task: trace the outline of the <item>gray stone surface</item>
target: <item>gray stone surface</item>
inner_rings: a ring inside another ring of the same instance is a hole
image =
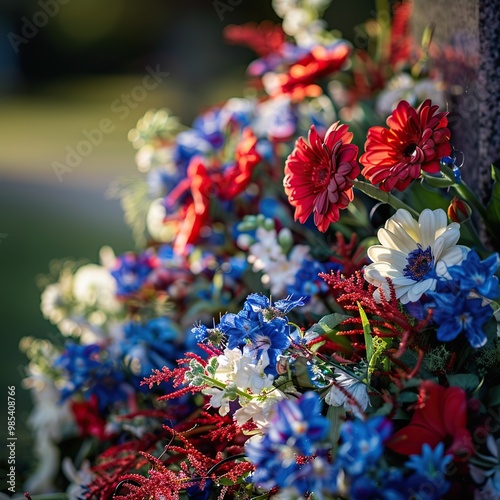
[[[465,154],[465,162],[462,172],[464,179],[484,198],[488,195],[491,163],[500,166],[500,0],[415,0],[412,30],[416,40],[420,42],[424,28],[430,24],[434,25],[433,46],[431,53],[430,69],[442,72],[448,91],[449,118],[453,133],[452,138],[454,146]]]

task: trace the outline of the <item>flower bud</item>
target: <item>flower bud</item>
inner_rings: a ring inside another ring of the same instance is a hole
[[[448,216],[450,220],[454,222],[461,223],[466,222],[470,218],[472,211],[470,206],[464,201],[459,199],[455,196],[451,201],[447,211]]]

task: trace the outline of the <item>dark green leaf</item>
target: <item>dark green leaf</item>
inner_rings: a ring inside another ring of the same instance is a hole
[[[480,384],[480,380],[477,375],[473,374],[452,374],[447,376],[449,384],[452,386],[456,386],[461,388],[467,391],[474,391],[478,386]]]
[[[493,182],[492,190],[490,198],[486,208],[487,208],[488,219],[490,223],[500,223],[500,169],[499,169],[493,165],[491,167],[491,174]]]

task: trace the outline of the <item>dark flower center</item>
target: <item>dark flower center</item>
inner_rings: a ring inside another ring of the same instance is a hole
[[[417,282],[421,281],[427,277],[432,271],[434,267],[434,261],[430,246],[429,246],[424,250],[420,244],[418,244],[418,248],[410,253],[407,258],[407,264],[403,271],[404,276],[408,277]]]
[[[417,148],[417,144],[413,143],[407,145],[403,152],[403,155],[406,157],[411,157],[415,152]]]
[[[314,174],[314,180],[315,184],[319,184],[320,185],[324,184],[327,179],[329,179],[329,168],[322,166],[320,166],[315,169]]]

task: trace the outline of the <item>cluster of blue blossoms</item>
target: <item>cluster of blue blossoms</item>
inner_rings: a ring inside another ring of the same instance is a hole
[[[442,442],[433,450],[425,444],[420,455],[411,455],[405,466],[405,471],[388,467],[379,467],[384,451],[384,442],[392,433],[392,422],[381,415],[364,420],[347,421],[342,427],[339,446],[336,456],[332,458],[328,437],[331,422],[321,414],[321,401],[316,392],[306,392],[298,401],[284,400],[278,403],[268,431],[260,440],[249,440],[245,446],[246,454],[256,468],[251,479],[256,486],[269,490],[276,487],[289,489],[304,496],[312,492],[321,500],[327,495],[345,495],[352,499],[406,500],[411,497],[420,500],[439,500],[451,487],[446,479],[446,470],[453,456],[444,454],[444,446]]]

